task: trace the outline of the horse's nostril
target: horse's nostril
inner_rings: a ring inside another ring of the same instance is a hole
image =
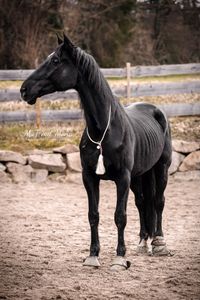
[[[23,98],[25,97],[27,93],[27,89],[24,87],[23,86],[20,90],[21,94]]]

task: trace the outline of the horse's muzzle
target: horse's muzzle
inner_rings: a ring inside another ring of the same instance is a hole
[[[21,99],[28,103],[28,104],[32,105],[36,103],[37,97],[33,96],[31,97],[28,93],[28,92],[27,88],[22,85],[21,89],[20,90],[21,95]]]
[[[20,92],[22,100],[25,100],[26,102],[27,90],[25,87],[21,87]]]

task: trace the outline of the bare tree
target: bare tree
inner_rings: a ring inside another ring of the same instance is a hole
[[[59,14],[58,16],[59,1],[53,1],[37,0],[33,1],[27,0],[14,0],[10,1],[4,0],[0,0],[0,38],[1,42],[0,47],[0,67],[3,68],[32,68],[36,66],[38,62],[46,53],[50,47],[49,43],[51,39],[51,34],[56,28],[56,24],[59,28]]]
[[[123,50],[125,41],[126,43],[130,36],[130,31],[133,24],[132,12],[136,5],[136,1],[130,0],[109,0],[111,1],[103,0],[80,0],[74,2],[71,6],[73,7],[67,12],[71,18],[67,17],[65,24],[65,28],[69,28],[69,32],[73,35],[80,45],[95,56],[100,65],[107,66],[116,66],[121,64],[120,54]]]
[[[71,36],[75,43],[94,55],[100,65],[106,67],[115,67],[124,65],[127,60],[135,64],[186,63],[200,61],[200,0],[148,0],[144,1],[130,0],[29,0],[0,0],[0,68],[34,68],[49,53],[54,49],[56,40],[55,32],[62,34],[63,30]]]

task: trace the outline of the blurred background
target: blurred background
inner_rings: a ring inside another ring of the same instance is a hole
[[[147,1],[125,0],[23,0],[0,0],[0,69],[19,69],[34,68],[55,48],[56,42],[55,32],[62,35],[63,31],[71,37],[75,43],[93,55],[101,67],[121,67],[128,61],[135,65],[181,64],[200,61],[200,1],[194,0],[151,0]]]
[[[190,0],[103,0],[0,0],[0,149],[8,149],[23,152],[27,149],[38,148],[42,149],[56,147],[67,143],[78,144],[85,125],[77,94],[71,93],[54,93],[38,99],[36,106],[31,106],[20,100],[19,90],[22,83],[39,64],[57,47],[57,40],[56,33],[62,36],[64,32],[72,39],[74,43],[94,56],[99,65],[103,70],[113,92],[124,105],[135,102],[142,101],[158,104],[165,110],[169,118],[172,129],[172,137],[192,141],[200,141],[200,5],[200,1]]]

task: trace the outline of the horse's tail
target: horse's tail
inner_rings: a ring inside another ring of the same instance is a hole
[[[169,123],[166,115],[164,111],[160,108],[156,107],[154,111],[154,117],[160,125],[162,128],[162,129],[165,136],[167,132],[170,131]]]
[[[156,219],[155,202],[156,184],[154,170],[152,169],[143,175],[142,181],[143,185],[144,206],[144,220],[146,229],[149,237],[153,237],[156,227]]]

